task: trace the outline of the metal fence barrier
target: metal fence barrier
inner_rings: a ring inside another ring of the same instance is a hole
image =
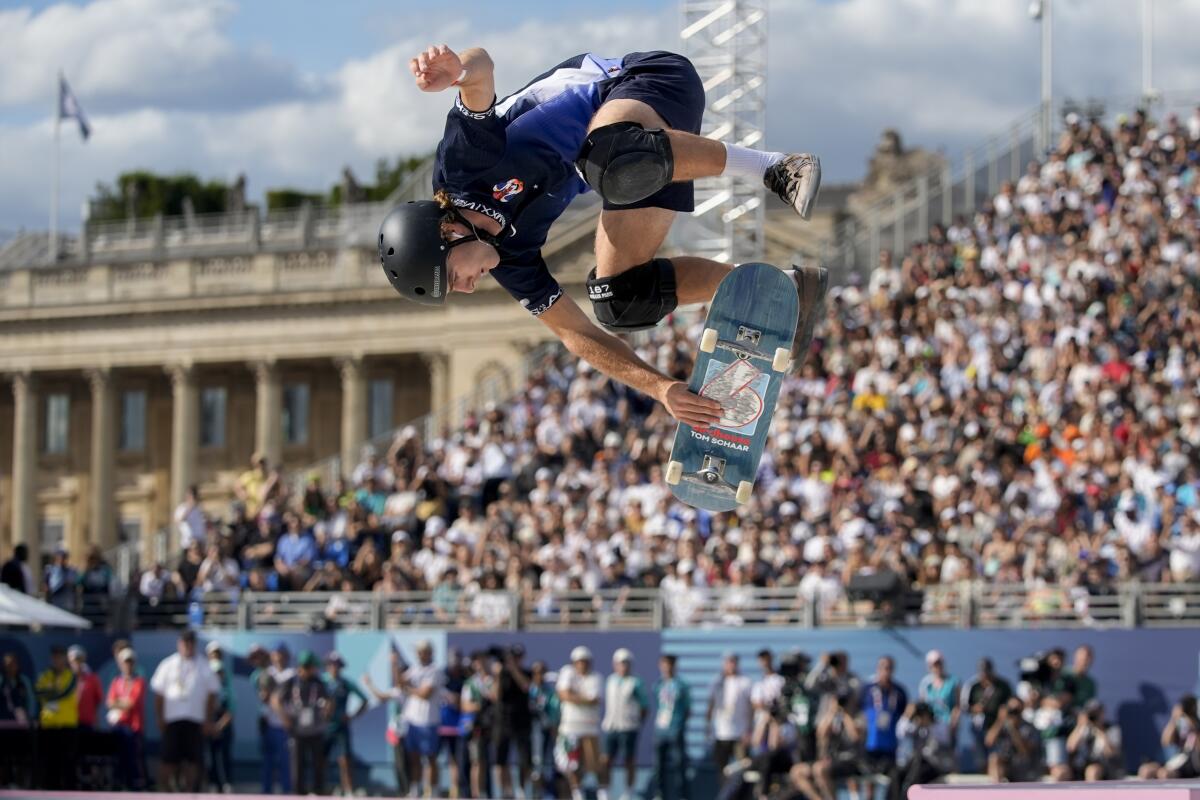
[[[899,598],[896,604],[841,598],[829,601],[808,597],[795,587],[740,587],[672,589],[631,589],[535,593],[528,596],[506,591],[360,592],[229,592],[209,594],[194,600],[179,599],[151,602],[142,597],[130,604],[132,627],[147,628],[194,626],[268,631],[383,630],[410,628],[549,631],[567,629],[614,630],[657,630],[665,628],[938,626],[942,627],[1027,628],[1173,626],[1200,626],[1200,584],[1127,584],[1094,594],[1080,587],[1051,584],[1001,584],[966,582],[930,587]]]

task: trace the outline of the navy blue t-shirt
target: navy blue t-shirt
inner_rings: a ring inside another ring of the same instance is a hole
[[[457,99],[447,118],[444,135],[436,154],[433,188],[446,190],[458,207],[484,213],[504,226],[499,265],[490,274],[534,315],[545,312],[562,294],[539,252],[553,223],[577,195],[590,190],[573,166],[593,115],[605,98],[605,89],[622,71],[622,60],[585,54],[566,60],[483,112],[470,111]]]

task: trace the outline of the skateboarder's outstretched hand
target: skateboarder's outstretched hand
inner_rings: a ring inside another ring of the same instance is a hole
[[[669,386],[662,401],[669,413],[678,421],[696,427],[706,427],[717,423],[723,410],[719,403],[711,399],[699,396],[689,391],[686,383],[677,382]]]

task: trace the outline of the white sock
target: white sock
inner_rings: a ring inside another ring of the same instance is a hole
[[[598,787],[596,794],[597,796],[597,800],[609,800],[608,795],[608,791],[606,787]]]
[[[726,155],[726,164],[722,174],[728,176],[757,178],[761,179],[769,168],[785,158],[785,153],[761,151],[725,143]]]
[[[581,789],[572,789],[572,796],[573,800],[584,800],[584,796]]]

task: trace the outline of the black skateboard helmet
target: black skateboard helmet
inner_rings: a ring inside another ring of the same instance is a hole
[[[403,297],[422,304],[438,306],[444,304],[448,288],[446,263],[450,246],[441,235],[441,222],[446,213],[436,201],[408,201],[392,209],[382,221],[379,236],[379,254],[382,267],[390,283]]]

